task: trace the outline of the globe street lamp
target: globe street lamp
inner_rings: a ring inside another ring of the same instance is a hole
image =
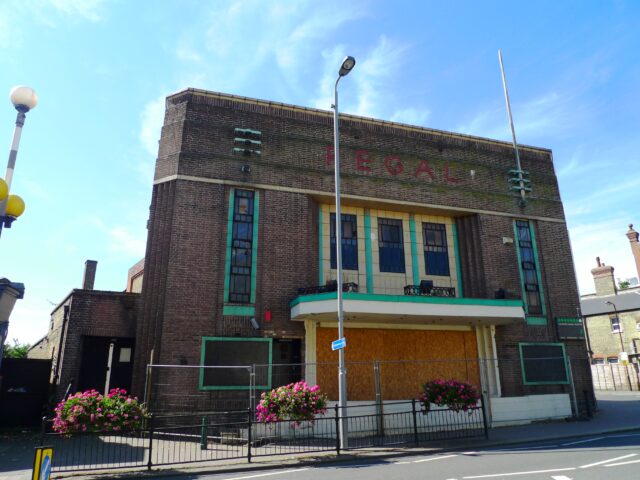
[[[338,98],[338,84],[341,78],[347,75],[353,68],[356,62],[354,57],[348,56],[343,60],[334,88],[334,152],[335,194],[336,210],[335,221],[336,243],[337,289],[338,327],[338,339],[344,339],[343,289],[342,268],[342,236],[340,190],[340,169],[339,146],[339,121]],[[340,444],[343,449],[348,448],[347,413],[347,374],[345,366],[345,354],[344,347],[339,349],[339,371],[338,382],[339,390]]]
[[[19,146],[22,130],[26,117],[27,112],[36,107],[38,100],[37,94],[32,88],[25,86],[18,86],[11,89],[10,96],[11,101],[18,112],[16,120],[14,134],[8,161],[5,178],[0,184],[0,236],[4,227],[10,228],[12,222],[24,212],[25,206],[24,202],[19,196],[9,194]]]

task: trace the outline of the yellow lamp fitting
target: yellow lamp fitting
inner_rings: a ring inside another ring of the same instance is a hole
[[[21,197],[13,194],[8,196],[5,214],[9,216],[16,218],[23,214],[25,210],[25,203]]]
[[[0,202],[4,200],[7,196],[9,191],[7,183],[1,178],[0,179]]]

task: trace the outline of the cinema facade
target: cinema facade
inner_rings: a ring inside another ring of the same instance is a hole
[[[516,421],[567,415],[594,396],[580,319],[576,317],[579,300],[566,223],[550,150],[522,145],[519,150],[525,177],[530,181],[525,204],[513,188],[514,152],[509,143],[344,114],[341,118],[342,239],[346,352],[349,400],[354,401],[390,400],[413,398],[422,383],[431,378],[452,378],[474,382],[488,399],[494,421]],[[133,387],[139,394],[168,399],[182,391],[181,408],[214,409],[247,399],[247,389],[274,387],[300,377],[319,384],[334,400],[337,396],[337,354],[329,346],[337,336],[332,113],[325,111],[193,89],[168,96],[154,179],[142,289],[136,328]],[[252,366],[254,376],[249,380],[243,369],[147,368],[148,364],[178,366]]]

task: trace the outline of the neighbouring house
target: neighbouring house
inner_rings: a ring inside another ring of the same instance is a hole
[[[618,288],[614,276],[614,267],[603,263],[597,257],[597,266],[591,271],[594,278],[596,293],[581,296],[581,309],[588,335],[588,346],[593,364],[597,365],[618,364],[630,362],[636,364],[640,363],[640,287]],[[638,233],[633,229],[633,225],[629,225],[629,229],[626,235],[629,239],[631,250],[640,276],[640,245],[638,241]]]
[[[81,391],[94,388],[101,391],[116,387],[130,390],[135,340],[137,309],[140,296],[138,293],[93,290],[98,262],[88,259],[85,264],[84,277],[81,289],[74,289],[52,310],[49,329],[46,335],[33,345],[28,352],[28,359],[47,359],[52,361],[50,380],[52,395],[55,400],[62,398],[66,392]]]

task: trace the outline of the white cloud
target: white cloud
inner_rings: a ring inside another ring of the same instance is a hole
[[[406,124],[422,126],[426,126],[426,122],[429,117],[431,113],[428,109],[423,110],[419,110],[414,108],[408,108],[404,109],[398,110],[392,114],[390,120],[394,122],[404,123]]]
[[[398,71],[407,50],[408,46],[389,39],[384,35],[379,38],[378,43],[372,51],[364,57],[362,61],[357,65],[358,71],[354,78],[357,85],[358,103],[354,113],[358,115],[374,117],[382,117],[381,109],[390,103],[389,100],[393,90],[391,81],[394,77],[394,73]]]
[[[115,226],[107,230],[110,239],[110,243],[109,247],[110,251],[117,253],[123,253],[138,258],[143,257],[146,249],[146,237],[138,237],[126,228],[121,226]]]
[[[87,20],[93,22],[97,22],[101,20],[102,11],[102,7],[105,3],[105,0],[41,0],[39,3],[53,7],[57,11],[68,17]]]
[[[340,101],[340,111],[362,116],[384,118],[393,103],[393,98],[395,85],[393,72],[398,71],[404,59],[408,46],[392,40],[382,34],[374,47],[370,51],[360,54],[353,72],[343,82],[352,83],[341,87],[341,91],[350,89],[351,95],[345,95],[346,102]],[[334,88],[340,63],[345,56],[346,48],[342,45],[337,45],[322,52],[323,62],[323,69],[316,97],[312,104],[318,108],[329,109],[333,102]],[[428,110],[421,112],[414,108],[407,108],[396,112],[391,115],[396,117],[394,121],[403,121],[407,123],[423,123],[429,114]]]
[[[344,45],[337,45],[332,48],[322,51],[321,54],[323,61],[322,73],[318,85],[318,92],[315,99],[311,104],[316,108],[329,110],[334,100],[334,87],[337,76],[337,70],[339,67],[339,63],[346,55]]]
[[[587,107],[578,108],[570,105],[573,99],[571,95],[550,92],[523,103],[512,102],[513,120],[518,141],[526,143],[528,139],[547,138],[564,133],[573,129],[590,115]],[[484,137],[507,140],[511,138],[508,116],[506,106],[502,104],[479,113],[468,122],[459,126],[456,130],[460,132]]]
[[[124,254],[136,258],[144,256],[146,248],[146,230],[139,237],[128,228],[122,225],[107,225],[99,217],[91,217],[86,220],[106,235],[107,247],[110,252]]]
[[[204,88],[240,94],[246,89],[256,90],[256,81],[282,91],[290,102],[298,95],[308,96],[310,78],[315,82],[317,65],[321,58],[321,51],[334,43],[331,38],[338,38],[335,32],[348,22],[363,16],[367,10],[362,1],[343,3],[335,1],[314,2],[310,0],[293,2],[281,0],[265,3],[258,0],[238,0],[231,2],[214,2],[208,13],[201,15],[193,29],[182,34],[175,52],[176,57],[185,63],[186,68],[191,69],[203,77]],[[271,73],[267,76],[256,77],[266,69]]]
[[[161,129],[164,120],[165,104],[165,96],[164,94],[146,104],[141,115],[141,123],[140,140],[145,150],[151,154],[155,158],[158,153],[158,142],[160,138]]]

